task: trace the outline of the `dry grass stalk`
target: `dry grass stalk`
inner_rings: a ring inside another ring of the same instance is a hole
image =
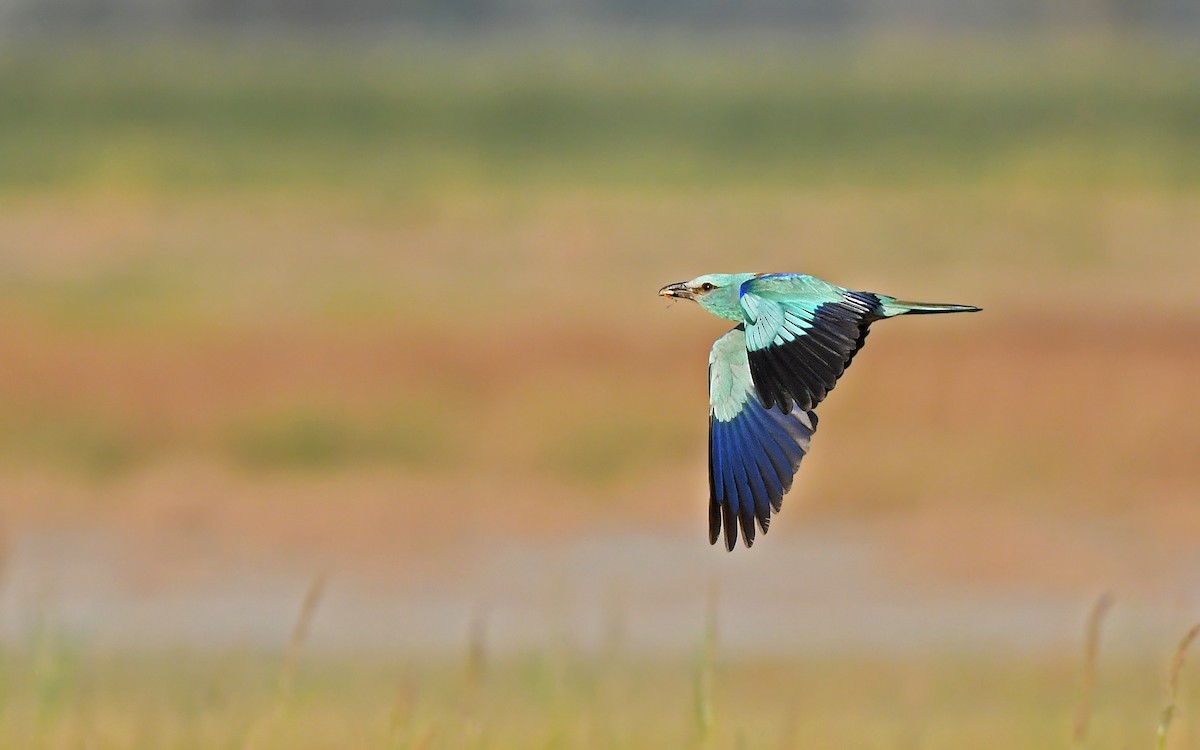
[[[625,652],[627,636],[626,630],[627,611],[626,594],[619,585],[614,585],[609,591],[606,601],[602,651],[605,663],[610,671],[614,670]]]
[[[279,695],[283,700],[291,695],[292,690],[301,652],[307,640],[312,621],[323,597],[329,573],[322,571],[313,578],[307,590],[289,639],[279,679]]]
[[[707,592],[704,641],[695,675],[694,688],[696,729],[698,742],[701,747],[707,746],[711,737],[715,722],[712,693],[713,673],[718,641],[718,586],[716,580],[711,578]]]
[[[1175,712],[1178,691],[1179,681],[1184,665],[1186,653],[1191,644],[1200,634],[1200,623],[1196,623],[1188,632],[1180,642],[1175,652],[1167,683],[1168,705],[1164,708],[1158,729],[1158,739],[1157,746],[1158,750],[1166,750],[1168,734]]]
[[[1101,625],[1113,602],[1111,593],[1103,593],[1094,604],[1087,619],[1085,649],[1083,671],[1078,704],[1076,710],[1073,727],[1073,739],[1076,745],[1082,744],[1086,738],[1091,715],[1095,683],[1096,668],[1099,646]]]
[[[486,637],[487,631],[487,612],[485,608],[477,607],[472,614],[469,627],[469,636],[466,670],[467,689],[473,695],[478,692],[486,675],[488,658]]]

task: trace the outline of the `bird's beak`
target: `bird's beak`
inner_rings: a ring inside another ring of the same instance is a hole
[[[686,282],[677,282],[679,283],[670,284],[660,289],[658,293],[661,296],[673,298],[693,300],[695,296],[687,286]]]

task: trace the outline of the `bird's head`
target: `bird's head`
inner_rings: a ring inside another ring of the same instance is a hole
[[[740,287],[746,281],[755,277],[754,273],[740,274],[710,274],[697,277],[689,281],[670,284],[660,289],[658,294],[665,297],[691,300],[696,302],[711,313],[720,317],[738,321],[742,321],[742,312],[740,304]]]

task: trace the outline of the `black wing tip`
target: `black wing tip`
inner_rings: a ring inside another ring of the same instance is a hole
[[[709,544],[715,546],[722,537],[727,551],[732,553],[737,547],[739,538],[746,549],[752,548],[759,532],[765,535],[769,530],[771,515],[756,515],[746,519],[728,510],[729,506],[720,502],[713,498],[710,502],[709,529]],[[772,504],[773,511],[778,513],[778,507]]]
[[[723,503],[721,507],[723,520],[725,545],[728,551],[732,551],[736,545],[737,537],[736,533],[737,525],[736,517],[729,503]]]
[[[746,549],[752,548],[756,539],[756,532],[759,528],[762,534],[766,535],[770,522],[772,510],[779,510],[772,499],[765,514],[761,514],[753,510],[743,513],[734,512],[729,503],[722,502],[710,496],[709,525],[709,543],[714,546],[723,534],[726,551],[731,552],[736,549],[739,536]]]
[[[747,516],[743,516],[740,520],[740,524],[741,536],[743,543],[746,548],[750,548],[753,546],[756,536],[755,521],[752,513]]]

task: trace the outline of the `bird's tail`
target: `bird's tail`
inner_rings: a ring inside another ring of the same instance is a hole
[[[907,314],[932,314],[970,312],[979,312],[981,308],[968,305],[929,303],[906,301],[880,296],[880,316],[885,317],[892,317]]]

